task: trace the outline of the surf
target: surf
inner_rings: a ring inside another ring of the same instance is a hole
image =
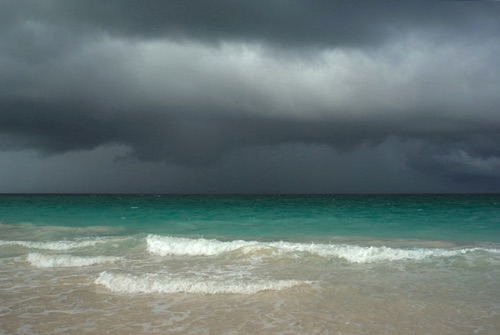
[[[146,239],[147,249],[150,253],[161,256],[214,256],[237,252],[244,254],[249,254],[264,250],[271,251],[261,255],[299,256],[303,254],[311,254],[326,258],[339,258],[351,263],[370,263],[405,260],[418,261],[430,258],[444,258],[472,254],[498,254],[500,250],[495,248],[472,247],[444,249],[440,248],[413,248],[409,249],[380,246],[365,246],[337,244],[298,243],[279,241],[281,242],[266,242],[237,240],[231,241],[221,241],[214,239],[206,239],[202,238],[194,239],[168,236],[148,235]]]
[[[121,257],[107,256],[100,256],[88,257],[68,255],[49,255],[38,253],[29,253],[26,258],[29,263],[33,266],[39,268],[69,267],[82,267],[115,262],[122,259]]]
[[[101,285],[114,292],[127,293],[188,293],[211,294],[253,294],[264,291],[278,291],[309,283],[308,281],[290,280],[240,279],[209,279],[202,277],[173,277],[163,274],[150,274],[136,275],[104,271],[98,277],[95,281],[95,285]]]

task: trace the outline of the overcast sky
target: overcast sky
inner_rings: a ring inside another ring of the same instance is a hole
[[[467,192],[500,192],[500,2],[377,1],[251,0],[200,1],[4,0],[0,2],[0,192],[266,193]]]

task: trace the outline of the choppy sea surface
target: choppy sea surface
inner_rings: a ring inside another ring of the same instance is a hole
[[[500,195],[490,194],[459,195],[240,195],[206,196],[142,195],[0,195],[0,334],[441,334],[500,334]]]

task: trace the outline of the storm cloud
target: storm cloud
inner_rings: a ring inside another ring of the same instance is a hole
[[[4,1],[0,7],[0,191],[87,192],[303,193],[370,192],[500,192],[500,40],[500,6],[492,2],[420,2],[242,1]]]

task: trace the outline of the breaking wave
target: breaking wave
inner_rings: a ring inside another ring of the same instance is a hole
[[[27,259],[31,264],[33,266],[40,268],[65,267],[80,267],[106,263],[114,262],[121,259],[120,257],[102,256],[90,257],[83,257],[68,255],[46,255],[38,253],[31,253],[27,255]]]
[[[149,235],[146,239],[148,251],[154,254],[164,256],[168,255],[209,256],[239,250],[243,251],[258,248],[265,248],[264,244],[257,242],[236,240],[236,241],[223,242],[215,240],[202,239],[194,239],[174,237],[167,236]]]
[[[263,291],[277,291],[308,283],[307,281],[287,280],[243,280],[231,279],[209,280],[202,278],[171,278],[154,274],[147,274],[138,276],[127,274],[122,274],[105,271],[104,270],[95,281],[96,285],[101,285],[114,292],[127,293],[190,293],[213,294],[252,294]]]
[[[183,256],[211,256],[236,251],[244,253],[249,253],[261,250],[269,250],[274,254],[279,254],[283,255],[290,254],[307,253],[329,258],[340,258],[352,263],[369,263],[387,261],[410,260],[421,260],[432,257],[450,257],[473,253],[489,253],[498,254],[500,250],[476,247],[472,248],[455,248],[451,249],[429,248],[417,248],[409,249],[385,247],[327,244],[312,244],[284,242],[265,242],[237,240],[225,242],[212,239],[192,239],[167,236],[150,235],[146,238],[147,249],[150,253],[162,256],[172,255]]]

